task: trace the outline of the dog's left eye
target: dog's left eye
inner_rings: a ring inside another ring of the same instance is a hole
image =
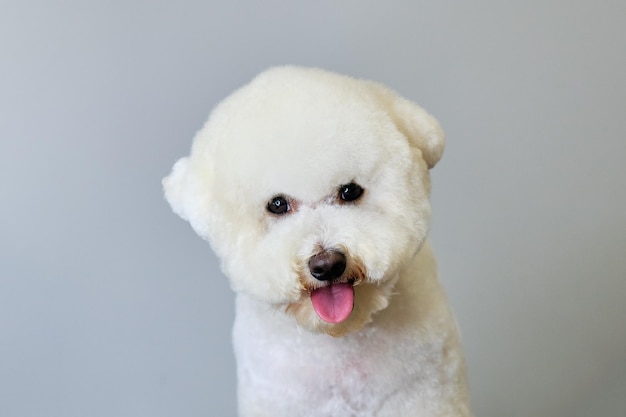
[[[351,183],[340,186],[339,191],[339,195],[341,200],[349,202],[354,201],[361,197],[364,191],[362,187],[355,183]]]
[[[272,213],[280,215],[287,213],[290,209],[289,203],[285,198],[281,196],[277,196],[270,201],[267,206],[267,210]]]

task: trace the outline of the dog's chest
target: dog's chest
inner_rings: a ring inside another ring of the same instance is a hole
[[[297,328],[286,316],[266,310],[258,311],[255,306],[238,301],[238,317],[234,331],[235,350],[237,359],[241,415],[265,415],[262,410],[271,409],[274,417],[285,416],[373,416],[386,415],[380,410],[397,396],[398,402],[410,391],[415,392],[423,389],[428,382],[415,377],[416,370],[429,371],[423,368],[425,362],[415,355],[416,349],[403,349],[404,343],[395,335],[390,335],[379,329],[372,329],[337,339],[326,335],[314,334]],[[431,360],[427,367],[434,369],[435,364]],[[246,411],[247,406],[254,409]]]
[[[393,395],[402,374],[398,368],[394,370],[384,352],[376,352],[372,349],[340,349],[336,347],[316,345],[308,336],[302,339],[286,341],[279,343],[266,343],[262,349],[238,349],[237,354],[240,388],[240,395],[254,395],[253,404],[270,399],[273,404],[268,406],[279,416],[283,415],[277,408],[285,407],[285,415],[307,415],[307,410],[316,410],[310,415],[321,416],[368,416],[380,407],[385,398]],[[302,409],[295,414],[294,406]]]

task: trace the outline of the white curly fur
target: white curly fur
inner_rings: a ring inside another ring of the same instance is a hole
[[[430,180],[428,170],[438,162],[444,149],[444,135],[436,120],[420,107],[378,84],[311,68],[281,67],[266,71],[222,102],[214,111],[194,141],[190,156],[178,161],[164,183],[166,197],[175,212],[188,221],[200,236],[210,241],[237,294],[237,315],[233,333],[239,380],[239,412],[242,417],[322,416],[347,417],[469,416],[463,364],[455,323],[437,279],[435,262],[427,240],[430,217]],[[310,275],[307,259],[324,249],[341,251],[347,255],[346,274],[354,281],[354,308],[348,319],[336,324],[324,322],[313,309],[309,293],[323,284]],[[358,201],[343,204],[337,197],[339,186],[354,182],[366,190]],[[289,200],[290,212],[279,216],[268,212],[267,203],[278,194]]]

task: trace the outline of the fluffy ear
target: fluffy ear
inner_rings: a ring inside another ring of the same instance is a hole
[[[206,179],[208,176],[206,172],[198,173],[198,167],[193,165],[189,157],[183,157],[175,163],[170,174],[162,180],[165,196],[173,211],[185,220],[189,222],[193,229],[204,239],[209,239],[209,221],[211,217],[210,210],[210,194],[208,184]]]
[[[390,111],[390,115],[397,127],[408,139],[411,146],[419,149],[429,169],[434,167],[441,158],[445,147],[445,135],[437,120],[420,106],[400,96],[392,91],[383,87],[385,98]]]
[[[189,220],[185,210],[184,197],[186,184],[185,184],[189,168],[189,158],[185,157],[178,160],[174,165],[170,174],[162,180],[165,196],[173,211],[185,220]]]

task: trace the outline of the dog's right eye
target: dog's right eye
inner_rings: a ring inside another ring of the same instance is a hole
[[[286,213],[290,211],[290,207],[288,202],[285,198],[281,196],[274,197],[268,204],[266,209],[273,214],[281,215]]]

